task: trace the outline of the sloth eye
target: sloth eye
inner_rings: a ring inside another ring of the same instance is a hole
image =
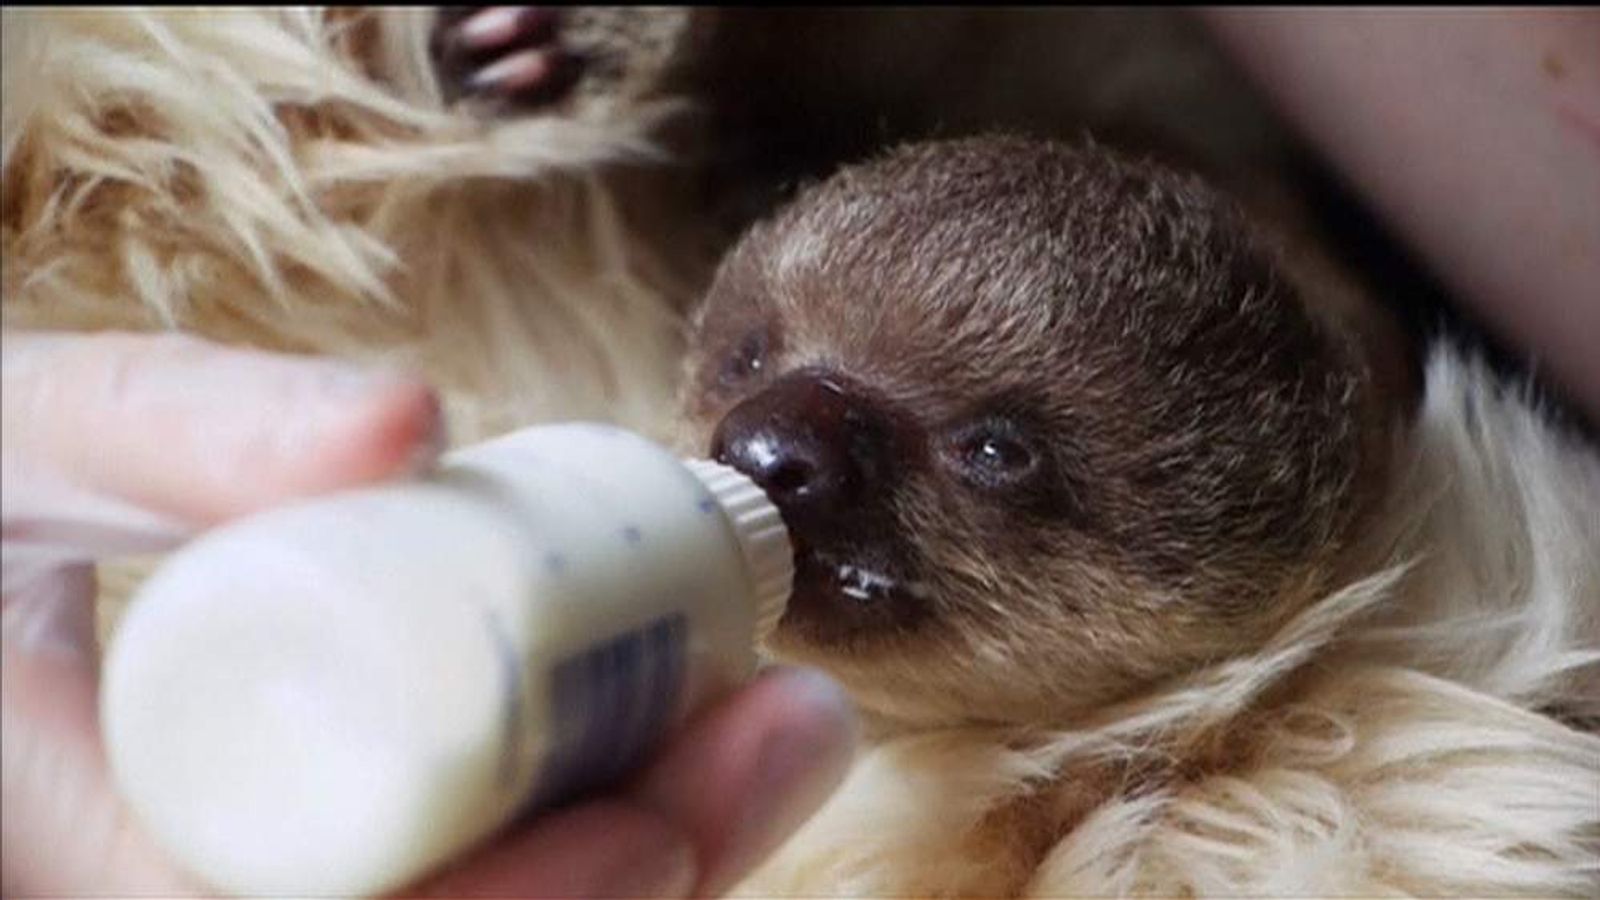
[[[1032,462],[1032,455],[1029,449],[1019,442],[1002,436],[988,435],[972,443],[967,452],[968,463],[976,468],[997,472],[1012,472],[1028,468]]]
[[[756,328],[747,333],[724,360],[718,379],[725,385],[734,385],[761,374],[767,365],[771,341],[767,328]]]
[[[999,487],[1015,483],[1029,476],[1038,468],[1039,457],[1028,438],[1017,429],[1008,424],[986,425],[965,434],[958,442],[957,455],[963,474],[985,487]]]

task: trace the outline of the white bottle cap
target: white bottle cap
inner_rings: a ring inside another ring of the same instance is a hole
[[[748,568],[757,616],[755,636],[758,642],[770,635],[784,612],[791,593],[794,570],[793,551],[786,528],[777,509],[765,494],[750,478],[730,467],[708,460],[685,460],[686,466],[701,480],[721,508],[732,527]]]

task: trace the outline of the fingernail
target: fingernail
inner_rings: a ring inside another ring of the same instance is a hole
[[[57,566],[27,566],[12,553],[5,560],[6,603],[0,613],[0,639],[8,646],[42,657],[50,657],[76,663],[93,660],[95,575],[92,565],[80,563]]]
[[[852,761],[859,728],[851,702],[839,684],[816,670],[796,669],[783,677],[790,679],[791,703],[798,709],[807,709],[811,715],[795,715],[795,723],[769,736],[759,750],[753,786],[757,792],[736,830],[740,846],[728,850],[728,871],[745,871],[769,854],[822,806],[846,776]],[[727,885],[708,885],[708,889],[718,893]]]
[[[398,370],[331,363],[322,365],[308,386],[310,394],[284,399],[284,418],[271,421],[268,433],[273,437],[271,465],[280,465],[285,460],[294,461],[293,470],[298,473],[317,472],[319,478],[334,470],[347,475],[355,468],[364,472],[376,464],[384,475],[413,474],[427,469],[444,445],[445,434],[437,397],[414,377]]]
[[[478,49],[505,43],[516,35],[522,11],[519,7],[493,7],[471,17],[459,26],[458,35],[462,43],[471,48]]]
[[[418,441],[408,455],[406,462],[402,465],[400,475],[405,476],[422,475],[432,470],[449,445],[449,429],[439,400],[436,395],[433,399],[431,418],[424,438]]]
[[[789,791],[774,794],[774,805],[769,811],[769,820],[777,824],[798,824],[797,819],[810,814],[841,780],[853,756],[858,726],[851,701],[838,683],[819,671],[798,668],[790,676],[792,701],[796,707],[810,708],[811,717],[796,717],[800,722],[769,737],[759,751],[757,767],[762,784],[789,785]],[[799,811],[799,816],[786,814]]]
[[[326,400],[339,403],[362,399],[398,381],[406,380],[404,376],[396,372],[341,362],[322,362],[316,374],[315,389]]]
[[[649,897],[654,898],[687,897],[694,886],[697,876],[695,855],[687,840],[680,840],[653,853],[619,861],[612,876],[603,880],[597,887],[595,896],[607,898]]]

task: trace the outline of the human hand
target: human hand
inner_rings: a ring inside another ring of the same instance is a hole
[[[1593,349],[1600,330],[1600,13],[1591,7],[1440,11],[1353,8],[1273,9],[1214,7],[1194,11],[1223,48],[1309,142],[1468,310],[1528,359],[1600,427],[1600,356]]]
[[[6,334],[0,355],[4,441],[0,595],[0,794],[7,812],[0,827],[5,895],[191,895],[208,893],[152,845],[113,790],[100,741],[97,705],[98,662],[93,635],[94,558],[169,548],[201,528],[294,498],[409,474],[431,462],[441,443],[437,398],[421,382],[335,363],[227,349],[176,336]],[[831,681],[807,672],[780,670],[769,673],[694,721],[637,781],[618,793],[529,822],[416,890],[432,895],[601,896],[716,893],[730,886],[815,808],[838,781],[849,758],[853,726],[847,703]]]

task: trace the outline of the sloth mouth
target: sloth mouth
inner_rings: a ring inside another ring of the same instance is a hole
[[[889,573],[882,569],[847,561],[830,554],[820,553],[815,555],[817,565],[827,571],[841,595],[862,604],[868,604],[889,601],[899,596],[909,599],[923,599],[926,590],[920,585]]]
[[[813,641],[828,641],[905,624],[925,610],[929,592],[925,585],[867,556],[812,549],[802,545],[797,548],[793,593],[783,623]]]

